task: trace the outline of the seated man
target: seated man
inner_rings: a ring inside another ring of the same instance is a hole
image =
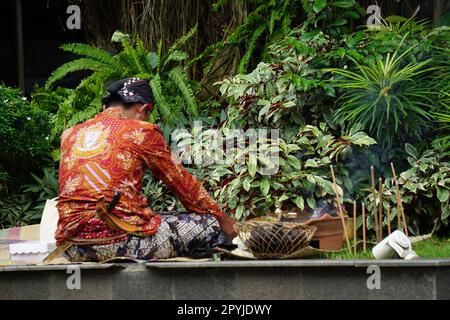
[[[64,132],[61,139],[61,159],[59,181],[59,195],[58,206],[59,218],[56,238],[60,249],[65,250],[65,256],[72,261],[102,261],[117,257],[140,259],[155,259],[189,255],[191,249],[197,244],[217,240],[222,230],[230,239],[236,236],[233,226],[236,221],[223,213],[198,180],[188,173],[180,164],[176,164],[158,126],[147,122],[153,107],[153,93],[146,81],[134,78],[130,78],[114,82],[108,88],[108,95],[103,98],[104,111],[93,118],[71,128]],[[149,168],[157,178],[162,180],[179,199],[189,213],[163,215],[159,215],[149,208],[146,197],[141,193],[144,173]]]

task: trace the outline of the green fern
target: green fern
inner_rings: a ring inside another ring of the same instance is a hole
[[[95,71],[104,68],[109,68],[108,66],[100,62],[93,60],[89,58],[82,58],[69,62],[61,66],[52,72],[46,83],[46,88],[48,88],[57,81],[62,79],[71,73],[78,71],[86,70],[90,70]]]
[[[70,52],[75,54],[84,56],[103,63],[106,64],[115,64],[115,63],[111,54],[105,50],[100,48],[95,47],[87,44],[79,43],[74,43],[72,44],[63,44],[60,48],[67,52]]]
[[[157,102],[156,107],[157,112],[159,112],[163,119],[167,121],[172,123],[174,120],[174,118],[172,114],[170,106],[167,101],[163,94],[161,84],[161,80],[159,74],[157,74],[150,82],[151,87],[154,94]]]
[[[151,73],[153,72],[153,68],[150,64],[149,60],[149,56],[150,54],[146,48],[145,49],[144,42],[140,39],[139,38],[136,42],[136,50],[135,48],[140,65],[144,68],[145,72],[143,73]]]
[[[180,67],[176,67],[169,72],[169,76],[174,82],[176,86],[181,92],[186,103],[191,116],[198,116],[198,107],[196,103],[194,94],[191,87],[187,83],[187,77],[184,70]]]
[[[174,61],[182,61],[186,59],[187,58],[187,54],[185,52],[177,50],[173,51],[167,56],[164,65],[165,67],[169,62]]]
[[[157,69],[158,74],[159,72],[160,71],[163,58],[162,55],[162,39],[160,39],[160,40],[157,47],[157,54],[158,58]]]
[[[184,46],[187,42],[191,40],[194,35],[196,34],[198,25],[197,24],[189,30],[185,35],[181,37],[177,40],[175,42],[169,49],[168,51],[168,55],[170,55],[171,52],[178,50]]]
[[[250,62],[255,60],[260,61],[268,47],[276,37],[288,34],[292,23],[292,18],[298,10],[300,5],[298,0],[268,0],[270,1],[257,0],[255,8],[246,18],[243,24],[239,26],[223,41],[212,45],[206,48],[204,52],[195,59],[197,61],[204,58],[207,55],[211,55],[211,51],[220,52],[216,48],[222,48],[225,46],[240,46],[244,45],[246,49],[238,66],[237,73],[245,73]],[[212,65],[210,61],[204,69],[204,73],[208,73]],[[227,2],[221,1],[213,5],[218,9]],[[257,47],[263,50],[256,52]]]
[[[272,34],[275,26],[275,22],[280,19],[280,12],[276,10],[271,13],[271,14],[269,22],[269,33]]]
[[[139,39],[132,41],[125,34],[117,38],[122,46],[122,51],[114,56],[102,49],[79,43],[62,45],[61,49],[83,56],[64,64],[52,72],[44,88],[50,92],[52,84],[73,72],[85,70],[89,70],[93,72],[81,81],[78,86],[63,97],[53,120],[54,125],[53,136],[57,136],[67,128],[90,118],[101,110],[100,100],[105,93],[105,85],[112,81],[127,77],[137,77],[149,80],[156,98],[155,113],[152,117],[153,121],[159,120],[174,123],[176,119],[183,118],[183,108],[186,113],[194,116],[198,114],[197,101],[186,74],[179,64],[187,58],[187,54],[179,49],[196,33],[196,26],[184,36],[179,39],[170,49],[166,56],[162,57],[162,42],[159,43],[157,56],[145,49],[143,41]],[[169,67],[169,63],[174,65],[173,69],[163,70]],[[57,95],[57,89],[53,92]],[[183,100],[183,104],[178,103]]]
[[[258,40],[259,38],[266,29],[267,28],[267,24],[262,24],[256,29],[251,38],[246,52],[242,58],[239,64],[237,71],[239,73],[245,73],[249,62],[252,56]]]
[[[133,72],[134,73],[142,73],[146,71],[144,66],[139,59],[137,50],[124,38],[121,38],[121,42],[123,49],[122,55],[129,58],[128,60],[129,64],[129,70]]]

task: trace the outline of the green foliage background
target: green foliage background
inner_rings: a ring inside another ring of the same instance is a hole
[[[125,77],[140,77],[149,81],[157,101],[151,121],[161,125],[167,140],[175,127],[191,129],[194,120],[200,120],[222,133],[233,128],[281,129],[279,151],[280,169],[276,175],[268,177],[258,173],[257,165],[271,165],[271,158],[252,158],[250,148],[244,149],[245,163],[212,164],[205,167],[187,166],[215,196],[226,211],[241,219],[281,209],[312,210],[322,201],[333,205],[333,192],[330,181],[329,165],[334,164],[346,208],[350,212],[352,200],[363,201],[369,209],[373,202],[369,193],[370,165],[376,166],[377,175],[385,179],[383,206],[392,208],[392,220],[396,215],[389,163],[394,162],[400,176],[401,191],[412,233],[448,232],[449,154],[450,58],[448,46],[450,32],[447,26],[432,28],[428,22],[394,16],[385,18],[377,29],[365,27],[366,11],[353,0],[252,0],[245,22],[233,30],[220,42],[212,43],[198,56],[188,56],[186,46],[195,39],[196,25],[162,54],[162,41],[156,47],[156,52],[149,51],[139,37],[117,31],[112,38],[122,48],[115,54],[88,44],[64,44],[61,49],[80,56],[54,70],[43,88],[36,87],[30,102],[23,100],[19,90],[0,86],[0,139],[3,143],[0,156],[0,184],[2,188],[0,223],[3,227],[36,222],[45,200],[57,194],[57,169],[59,136],[63,130],[91,117],[101,110],[100,100],[109,82]],[[202,90],[211,84],[191,80],[192,70],[202,65],[204,80],[213,72],[222,54],[230,48],[241,52],[236,70],[215,84],[218,94],[211,93],[206,99]],[[182,210],[181,205],[162,184],[149,174],[145,177],[144,191],[156,211]],[[59,80],[77,71],[89,71],[88,75],[73,89],[58,86]],[[205,145],[214,146],[214,139],[205,131],[179,140],[185,147],[197,138],[203,139]],[[220,0],[212,6],[218,11],[227,4],[227,0]],[[368,209],[367,224],[371,229],[373,217]]]

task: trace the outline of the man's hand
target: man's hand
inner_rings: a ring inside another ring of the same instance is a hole
[[[231,239],[235,238],[237,235],[236,231],[234,229],[234,225],[235,225],[237,221],[233,218],[232,218],[225,214],[223,214],[218,220],[220,226],[223,232]]]

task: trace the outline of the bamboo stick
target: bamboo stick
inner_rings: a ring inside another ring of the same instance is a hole
[[[380,240],[378,226],[378,218],[376,202],[375,182],[375,170],[373,166],[370,167],[371,171],[371,187],[373,198],[373,206],[374,226],[376,235],[376,239],[378,243]]]
[[[383,220],[382,213],[383,207],[382,198],[383,192],[382,179],[380,176],[379,181],[379,203],[378,207],[379,215],[379,226],[380,240],[383,239]]]
[[[390,214],[390,208],[388,205],[387,212],[387,216],[388,222],[387,220],[388,226],[388,235],[392,234],[391,233],[391,229]]]
[[[332,165],[330,165],[331,175],[332,175],[333,185],[336,197],[336,199],[340,216],[341,217],[341,221],[347,245],[348,250],[351,255],[351,249],[349,239],[347,234],[345,222],[344,217],[342,210],[341,204],[340,203],[340,199],[339,192],[338,192],[336,180],[334,170]]]
[[[353,234],[354,246],[353,244],[354,254],[356,258],[357,246],[357,228],[356,224],[357,222],[356,218],[357,212],[357,205],[355,200],[354,199],[353,206],[353,217],[354,221],[353,226]]]
[[[400,215],[402,216],[399,218],[403,220],[403,226],[406,236],[410,236],[408,234],[407,222],[404,213],[403,206],[400,193],[398,182],[394,165],[391,161],[391,168],[395,185],[396,187],[397,207]],[[401,230],[400,225],[399,226],[399,230]]]
[[[363,249],[365,254],[367,249],[366,246],[366,222],[365,209],[365,205],[366,204],[362,203],[362,219],[363,237]]]

